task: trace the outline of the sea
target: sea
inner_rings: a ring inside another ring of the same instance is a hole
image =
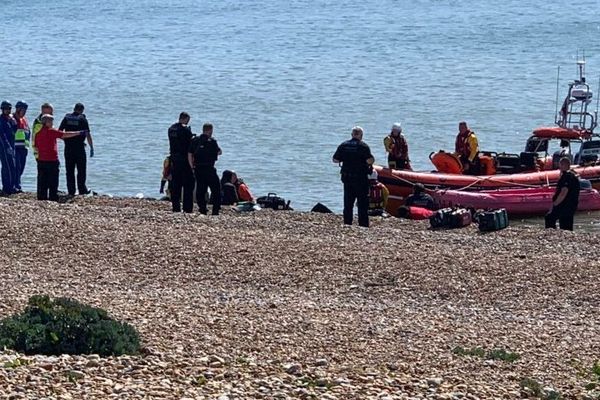
[[[88,0],[18,1],[8,0],[1,3],[0,32],[5,48],[0,66],[0,98],[13,102],[24,100],[30,105],[28,116],[32,123],[44,101],[53,103],[58,120],[78,102],[84,103],[95,144],[95,157],[88,160],[88,184],[96,193],[118,196],[158,197],[163,158],[168,154],[167,130],[182,110],[190,113],[192,130],[200,134],[203,122],[214,123],[214,136],[224,152],[216,165],[219,173],[228,168],[237,171],[257,197],[272,192],[290,200],[296,210],[308,210],[318,201],[339,212],[343,204],[339,167],[330,160],[338,144],[349,138],[352,126],[361,125],[378,164],[386,164],[383,139],[395,122],[402,123],[414,168],[431,171],[430,152],[453,148],[458,122],[464,119],[477,134],[483,150],[520,152],[534,127],[554,124],[558,83],[560,102],[570,81],[578,77],[575,61],[585,55],[587,77],[597,95],[600,72],[600,0],[571,1],[355,0],[337,1],[193,0]],[[23,179],[25,190],[35,190],[36,172],[34,159],[30,154]],[[64,167],[61,171],[60,189],[65,190]]]

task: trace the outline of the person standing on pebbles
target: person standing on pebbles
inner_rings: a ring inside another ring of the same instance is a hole
[[[3,195],[11,195],[16,193],[16,176],[17,174],[15,158],[15,135],[17,128],[17,124],[11,113],[12,105],[9,101],[2,101],[0,107],[1,111],[0,118],[0,152],[2,191]]]
[[[65,139],[77,137],[77,136],[85,138],[90,132],[85,130],[66,132],[52,128],[54,117],[49,114],[44,114],[40,119],[43,125],[34,138],[34,145],[38,152],[37,163],[38,172],[37,183],[37,200],[45,200],[58,201],[59,171],[58,150],[57,139]]]
[[[216,141],[212,136],[213,132],[213,125],[209,123],[204,123],[202,130],[202,134],[192,139],[188,155],[189,166],[194,170],[196,181],[196,198],[200,213],[207,215],[207,203],[206,199],[207,189],[210,188],[211,195],[210,199],[213,206],[212,215],[218,215],[220,210],[221,202],[221,196],[220,181],[215,166],[216,161],[222,152]]]
[[[77,188],[80,195],[85,195],[90,193],[86,185],[87,169],[87,158],[85,148],[85,141],[87,138],[87,142],[90,147],[90,158],[94,158],[94,149],[92,135],[91,137],[88,121],[84,113],[84,105],[80,103],[75,104],[73,112],[65,115],[58,129],[70,132],[84,131],[88,132],[86,136],[75,136],[65,141],[65,146],[64,153],[67,184],[67,188],[69,195],[74,196],[76,191],[75,169],[77,169]]]
[[[46,102],[41,105],[41,112],[38,117],[37,116],[33,123],[32,130],[31,143],[34,157],[37,161],[38,156],[38,152],[35,146],[35,135],[40,131],[43,126],[43,124],[41,120],[42,116],[46,114],[53,115],[53,106],[49,103]]]
[[[193,172],[188,161],[188,153],[193,136],[191,129],[188,125],[191,118],[187,112],[181,112],[177,123],[173,124],[168,130],[168,134],[170,150],[169,161],[170,159],[170,170],[171,180],[169,186],[173,212],[181,212],[181,198],[183,189],[183,211],[190,214],[193,210],[193,193],[195,184]]]
[[[562,157],[559,162],[559,166],[561,174],[557,184],[556,190],[552,200],[552,208],[545,217],[545,228],[551,228],[556,229],[556,223],[558,219],[560,229],[573,231],[574,217],[578,207],[580,191],[580,183],[579,178],[575,172],[570,169],[571,161],[569,157]]]
[[[368,211],[369,203],[369,185],[368,176],[372,168],[374,162],[374,158],[368,145],[362,141],[363,135],[363,129],[356,125],[352,130],[351,139],[346,141],[339,145],[332,159],[334,163],[341,164],[341,177],[344,187],[344,224],[348,225],[352,225],[354,204],[357,201],[359,225],[363,227],[369,227]]]
[[[15,105],[15,112],[13,115],[17,125],[15,136],[15,155],[16,177],[15,187],[17,192],[22,192],[21,183],[21,177],[24,171],[28,153],[28,149],[30,146],[31,131],[27,120],[25,116],[28,108],[28,104],[22,101],[18,101]]]

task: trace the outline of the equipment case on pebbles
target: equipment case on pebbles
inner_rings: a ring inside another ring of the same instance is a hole
[[[458,209],[451,213],[450,220],[450,228],[459,228],[467,226],[471,224],[472,220],[472,216],[470,211],[466,209]]]
[[[509,226],[508,216],[505,209],[500,209],[498,210],[481,212],[478,217],[479,223],[479,231],[495,231],[503,229]]]

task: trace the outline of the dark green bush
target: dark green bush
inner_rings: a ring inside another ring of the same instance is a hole
[[[71,354],[98,354],[102,356],[130,354],[138,354],[140,347],[139,335],[131,325],[119,322],[109,317],[105,310],[85,305],[69,298],[58,298],[53,300],[46,296],[33,296],[28,300],[28,305],[22,314],[13,316],[0,320],[0,348],[5,347],[27,354],[44,354],[48,355]]]

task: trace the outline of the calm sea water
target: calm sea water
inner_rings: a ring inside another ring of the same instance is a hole
[[[23,99],[30,104],[29,120],[33,120],[42,101],[52,102],[59,117],[71,110],[74,102],[84,102],[96,144],[96,157],[89,162],[89,186],[101,194],[158,196],[162,160],[169,149],[165,131],[183,109],[192,114],[192,128],[198,132],[205,121],[211,121],[223,151],[217,170],[236,169],[257,196],[272,191],[290,199],[297,209],[309,209],[319,200],[337,211],[342,207],[338,167],[331,163],[331,156],[339,142],[348,138],[352,125],[361,124],[378,162],[385,163],[382,140],[394,121],[402,121],[415,167],[430,170],[428,155],[433,151],[452,148],[458,121],[465,119],[478,134],[483,149],[520,151],[529,132],[539,124],[553,124],[557,66],[561,66],[561,97],[567,81],[575,77],[575,54],[585,48],[589,79],[595,86],[600,74],[600,1],[549,2],[545,1],[424,1],[360,0],[336,1],[168,1],[67,0],[14,2],[10,0],[2,3],[0,33],[6,47],[0,65],[0,97],[12,100]],[[35,163],[30,156],[24,179],[27,191],[35,188]],[[61,174],[61,188],[65,188],[64,170]]]

